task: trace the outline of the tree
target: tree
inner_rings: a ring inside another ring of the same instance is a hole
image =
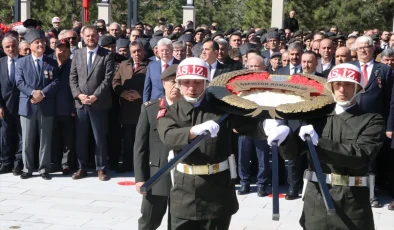
[[[264,28],[270,28],[271,26],[271,16],[272,4],[272,0],[246,0],[245,3],[245,16],[243,21],[243,25],[250,26],[252,26]]]
[[[6,24],[11,24],[13,21],[13,14],[12,7],[14,3],[14,0],[0,0],[0,19],[2,19],[3,23]]]

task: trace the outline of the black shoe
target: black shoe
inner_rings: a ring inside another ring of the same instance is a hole
[[[288,200],[293,200],[299,198],[298,190],[293,190],[295,191],[290,191],[288,192],[290,193],[286,194],[285,199]]]
[[[44,180],[50,180],[53,178],[47,173],[42,173],[41,176]]]
[[[22,169],[19,167],[15,167],[12,171],[14,176],[17,176],[22,175]]]
[[[0,174],[3,174],[12,172],[12,168],[7,166],[2,166],[4,165],[0,166]]]
[[[371,207],[376,208],[380,208],[382,206],[378,198],[375,197],[375,198],[370,199]]]
[[[264,197],[268,195],[268,193],[263,185],[262,187],[258,187],[257,192],[258,197]]]
[[[21,176],[19,177],[22,179],[27,179],[32,177],[33,176],[32,173],[30,173],[22,172]]]
[[[244,195],[250,193],[251,189],[250,190],[250,185],[241,185],[241,187],[238,191],[238,195]]]

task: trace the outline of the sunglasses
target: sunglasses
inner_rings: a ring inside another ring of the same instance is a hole
[[[76,37],[68,37],[67,40],[76,40],[78,38]]]

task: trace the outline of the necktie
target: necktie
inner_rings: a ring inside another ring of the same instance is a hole
[[[134,71],[133,69],[134,72],[139,66],[139,63],[135,63],[134,67]]]
[[[209,70],[211,74],[212,68],[212,67],[213,66],[209,65]]]
[[[364,64],[363,66],[362,73],[363,71],[364,83],[364,87],[367,85],[368,81],[368,74],[367,69],[368,65],[366,64]]]
[[[294,66],[293,69],[293,73],[291,74],[296,74],[297,72],[297,67]]]
[[[167,63],[163,65],[163,71],[167,69],[169,66]]]
[[[38,59],[36,59],[36,64],[38,75],[41,76],[41,71],[40,60]]]
[[[15,60],[13,59],[11,59],[11,63],[9,77],[10,82],[13,84],[15,83]]]
[[[87,66],[88,74],[90,72],[92,64],[92,59],[94,52],[93,51],[89,51],[89,58]]]

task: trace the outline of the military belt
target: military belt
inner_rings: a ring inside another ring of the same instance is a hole
[[[332,173],[330,174],[324,174],[326,178],[326,183],[329,184],[337,186],[350,186],[363,187],[367,187],[368,185],[368,178],[366,175],[365,177],[359,176],[349,176]],[[310,171],[311,174],[310,181],[317,182],[318,182],[315,172]]]
[[[189,165],[180,163],[176,166],[177,171],[187,174],[192,175],[209,175],[218,173],[229,169],[229,162],[230,161],[226,160],[224,161],[216,164],[198,165]]]

